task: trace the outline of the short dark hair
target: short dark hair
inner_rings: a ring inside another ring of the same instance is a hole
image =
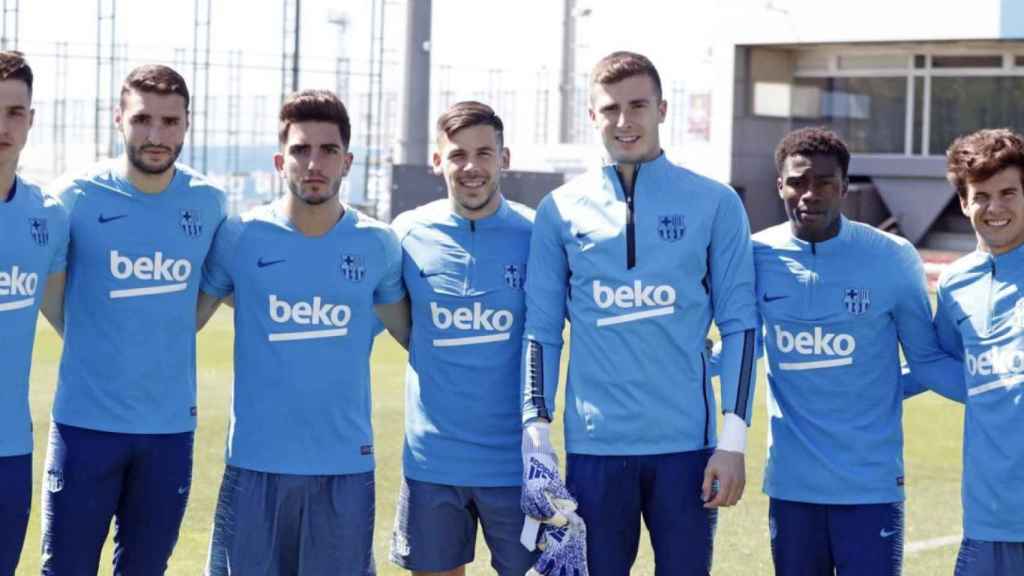
[[[592,68],[591,77],[592,84],[613,84],[634,76],[647,75],[654,83],[658,99],[662,99],[662,86],[660,76],[655,66],[647,57],[637,53],[626,51],[616,51],[600,59]]]
[[[190,96],[185,79],[176,71],[168,66],[156,64],[149,64],[135,67],[125,78],[122,85],[120,96],[123,105],[124,96],[131,90],[146,93],[154,93],[163,95],[178,94],[184,98],[186,111],[188,111],[190,103]]]
[[[22,80],[27,86],[30,99],[31,98],[33,87],[33,81],[34,77],[31,68],[25,59],[24,54],[17,51],[0,51],[0,80]]]
[[[342,101],[332,91],[317,89],[308,89],[293,93],[286,97],[281,106],[279,114],[279,144],[287,143],[289,129],[292,123],[315,121],[332,123],[337,126],[344,148],[348,149],[351,136],[351,126],[348,113]]]
[[[1022,184],[1024,184],[1024,136],[1006,128],[999,129],[984,129],[956,138],[947,151],[947,179],[955,188],[961,199],[965,199],[967,194],[967,183],[985,181],[1004,169],[1017,166],[1022,172]]]
[[[796,155],[805,156],[830,156],[836,158],[840,165],[843,177],[847,178],[850,159],[850,153],[845,143],[838,134],[825,127],[809,127],[792,131],[785,135],[776,147],[775,154],[775,161],[778,174],[782,173],[785,161],[788,157]]]
[[[454,104],[446,111],[439,116],[436,126],[438,139],[442,134],[451,139],[458,131],[474,126],[483,125],[492,126],[496,134],[499,148],[503,147],[503,133],[504,127],[501,119],[490,106],[477,101],[461,101]]]

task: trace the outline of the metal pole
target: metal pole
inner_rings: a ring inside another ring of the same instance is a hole
[[[559,121],[559,143],[568,143],[572,141],[575,87],[574,79],[575,73],[575,0],[563,0],[563,24],[561,77],[559,87],[560,110]]]
[[[292,66],[292,92],[298,91],[299,87],[300,67],[299,68],[301,28],[301,0],[295,0],[295,27],[293,43]]]
[[[401,118],[402,128],[400,162],[410,164],[426,164],[428,159],[430,122],[429,117],[430,91],[430,56],[432,0],[416,0],[407,3],[407,27],[403,101]]]

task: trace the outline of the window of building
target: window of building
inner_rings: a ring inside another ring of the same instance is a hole
[[[983,128],[1009,127],[1018,131],[1024,128],[1024,77],[991,77],[968,76],[964,77],[932,77],[929,150],[930,154],[942,154],[954,138],[966,133]]]
[[[769,52],[774,57],[771,78],[754,78],[752,93],[753,115],[785,121],[794,128],[810,125],[829,125],[843,135],[854,152],[879,154],[942,155],[955,137],[978,129],[1004,126],[1020,131],[1024,129],[1024,58],[1019,45],[1008,45],[1007,54],[951,54],[944,47],[938,54],[895,50],[889,55],[847,48],[802,48],[787,58],[785,52],[773,47]]]
[[[795,80],[792,116],[797,122],[809,125],[826,124],[841,133],[853,152],[890,153],[902,153],[905,145],[905,121],[907,105],[906,79],[902,77],[865,78],[861,77],[830,77],[826,78],[799,78]]]
[[[944,69],[945,68],[1001,68],[1003,59],[1001,55],[959,55],[955,56],[937,55],[932,57],[932,68]]]

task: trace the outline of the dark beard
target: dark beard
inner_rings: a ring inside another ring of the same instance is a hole
[[[288,180],[288,188],[295,198],[306,205],[314,206],[321,205],[329,201],[337,198],[342,184],[342,179],[338,179],[336,184],[327,187],[331,193],[322,197],[310,199],[303,196],[301,190],[301,184],[295,184]]]
[[[178,145],[172,152],[171,156],[166,163],[154,167],[146,164],[142,159],[142,147],[126,146],[126,153],[129,161],[135,168],[141,172],[152,175],[156,175],[163,174],[173,166],[181,152],[183,145]]]

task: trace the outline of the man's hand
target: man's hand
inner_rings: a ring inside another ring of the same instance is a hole
[[[743,453],[716,449],[706,466],[702,488],[702,498],[705,508],[713,508],[735,505],[742,496],[745,485],[745,465]]]
[[[527,572],[527,576],[588,576],[586,541],[586,528],[582,519],[573,512],[566,510],[565,515],[567,522],[561,526],[544,525],[537,547],[543,551],[531,569]]]
[[[577,503],[570,494],[559,476],[557,458],[549,440],[549,423],[545,421],[534,421],[525,425],[522,438],[523,476],[521,503],[522,511],[528,516],[543,522],[561,526],[568,521],[561,510],[575,511]]]

